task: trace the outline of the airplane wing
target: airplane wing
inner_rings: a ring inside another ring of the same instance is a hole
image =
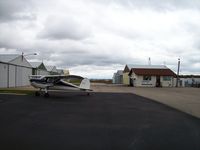
[[[76,85],[65,81],[61,79],[60,82],[66,86],[78,88],[80,87]]]
[[[69,79],[85,79],[83,77],[75,75],[30,75],[29,78],[31,79],[35,79],[50,78],[55,78],[64,79],[62,78]]]
[[[70,75],[63,77],[66,79],[81,79],[79,80],[85,79],[83,77],[75,75]]]
[[[39,81],[43,81],[47,83],[55,83],[62,79],[67,80],[65,81],[70,80],[83,80],[84,78],[80,76],[74,75],[66,75],[68,76],[64,75],[30,75],[29,77],[31,82],[32,81],[37,81],[37,80]],[[65,82],[68,83],[70,82]]]

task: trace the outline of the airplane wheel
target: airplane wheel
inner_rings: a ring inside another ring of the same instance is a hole
[[[87,96],[91,95],[89,94],[91,93],[87,93]]]
[[[40,92],[36,91],[35,94],[35,96],[40,96]]]
[[[48,95],[50,94],[46,93],[45,92],[44,97],[48,98],[50,96]]]

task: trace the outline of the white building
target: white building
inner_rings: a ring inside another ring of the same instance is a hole
[[[32,75],[49,75],[50,74],[47,70],[44,64],[42,63],[44,62],[30,62],[31,65],[33,69],[32,71]]]
[[[29,80],[29,75],[33,74],[32,73],[32,67],[28,61],[27,61],[25,57],[21,55],[7,54],[0,54],[0,86],[1,88],[14,87],[25,86],[30,85]]]
[[[159,66],[150,65],[146,66],[137,66],[131,69],[129,73],[130,80],[130,84],[131,86],[140,87],[173,87],[176,85],[175,78],[176,78],[176,74],[171,70],[165,66]]]

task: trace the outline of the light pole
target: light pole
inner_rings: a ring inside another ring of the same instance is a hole
[[[33,53],[27,54],[24,55],[24,52],[22,52],[22,60],[23,62],[23,58],[26,56],[35,55],[37,55],[37,53]]]

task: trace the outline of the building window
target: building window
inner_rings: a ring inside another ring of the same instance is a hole
[[[171,76],[163,76],[163,81],[171,81]]]
[[[152,80],[151,79],[151,76],[143,76],[143,80],[148,81]]]

